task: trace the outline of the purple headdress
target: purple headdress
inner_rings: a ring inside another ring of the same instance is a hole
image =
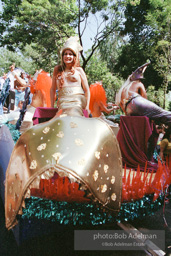
[[[136,69],[132,74],[130,78],[131,81],[139,80],[140,79],[144,79],[144,76],[143,75],[147,67],[151,62],[147,62],[149,63],[146,63]]]

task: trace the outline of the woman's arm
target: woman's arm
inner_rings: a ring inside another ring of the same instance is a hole
[[[57,84],[56,83],[56,79],[58,68],[58,66],[55,66],[53,73],[52,81],[52,85],[50,91],[51,106],[52,107],[54,107],[55,99]]]
[[[13,64],[10,66],[10,70],[15,79],[18,81],[21,86],[25,88],[28,87],[28,83],[26,83],[26,81],[19,76],[14,70],[15,68],[15,64]]]
[[[143,97],[147,99],[147,95],[145,87],[141,82],[140,85],[139,90],[140,90],[139,94]]]
[[[89,108],[90,98],[90,92],[88,82],[86,75],[84,71],[81,67],[78,67],[77,69],[80,73],[82,86],[85,93],[85,96],[87,100],[87,104],[86,109],[88,112],[89,114],[90,112]]]
[[[102,111],[108,114],[115,110],[116,109],[120,108],[116,105],[114,104],[110,107],[112,108],[108,108],[102,103],[104,102],[99,102],[100,107],[101,111]]]

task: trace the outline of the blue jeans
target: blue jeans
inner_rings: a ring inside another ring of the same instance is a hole
[[[24,101],[25,91],[21,91],[15,90],[15,106],[19,107],[18,106],[18,105],[20,101]]]

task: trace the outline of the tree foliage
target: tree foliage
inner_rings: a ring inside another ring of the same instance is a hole
[[[32,46],[41,56],[44,61],[43,63],[40,63],[38,58],[36,61],[38,65],[42,65],[43,69],[47,65],[51,66],[52,59],[57,58],[59,50],[65,38],[71,36],[74,32],[74,26],[70,26],[72,22],[76,19],[77,9],[75,4],[75,0],[64,0],[66,1],[58,0],[28,0],[18,1],[20,0],[8,1],[2,0],[3,6],[3,12],[0,17],[1,23],[0,31],[1,37],[0,42],[1,46],[7,46],[9,50],[13,50],[17,49],[23,50],[26,44],[32,45]]]
[[[93,23],[94,31],[94,36],[92,39],[92,45],[88,54],[84,55],[84,52],[81,53],[81,55],[83,63],[84,70],[86,66],[89,61],[97,49],[107,40],[110,35],[113,35],[119,31],[122,24],[123,18],[121,14],[116,7],[119,6],[117,2],[113,1],[111,5],[111,1],[105,0],[86,0],[84,1],[78,0],[78,5],[79,11],[77,25],[78,33],[80,40],[82,46],[84,46],[83,38],[86,30],[88,27],[91,31],[91,28],[89,24],[89,19],[90,21],[92,14],[94,18],[93,21],[95,22]]]
[[[171,29],[170,25],[171,19],[171,8],[170,1],[167,0],[163,1],[159,0],[156,2],[154,2],[150,0],[151,8],[146,17],[148,24],[150,24],[153,29],[154,33],[155,33],[156,43],[152,49],[152,54],[155,59],[154,67],[155,69],[159,74],[162,78],[162,82],[161,86],[163,90],[163,97],[164,99],[163,104],[163,108],[167,107],[166,106],[166,92],[167,94],[169,87],[169,83],[170,85],[170,90],[171,88]]]
[[[117,91],[120,87],[122,85],[123,81],[119,76],[116,76],[111,73],[107,67],[107,63],[100,58],[99,52],[96,52],[92,57],[88,63],[86,68],[86,72],[89,84],[92,84],[98,81],[101,81],[106,92],[107,97],[108,101],[114,102],[115,98],[115,95]]]
[[[20,67],[26,71],[24,72],[26,72],[32,75],[34,74],[36,69],[37,69],[37,66],[32,59],[31,54],[35,54],[37,53],[33,53],[32,49],[27,45],[25,48],[24,55],[21,54],[21,53],[10,51],[4,48],[0,48],[0,76],[4,75],[2,74],[4,73],[8,73],[10,69],[10,67],[14,62],[16,67]]]
[[[112,56],[110,56],[104,52],[103,55],[106,59],[108,63],[108,67],[111,67],[111,72],[119,72],[125,80],[136,68],[137,68],[149,60],[151,60],[151,64],[148,68],[145,73],[146,80],[145,81],[147,87],[152,84],[154,85],[156,89],[160,88],[163,83],[164,78],[162,74],[163,70],[166,75],[166,67],[170,69],[170,61],[168,57],[166,57],[166,47],[164,52],[158,47],[160,40],[164,40],[166,44],[166,42],[170,42],[170,16],[170,6],[168,0],[165,1],[161,0],[154,1],[150,0],[145,0],[137,1],[125,0],[123,7],[125,18],[124,26],[122,28],[120,32],[120,36],[119,41],[122,37],[122,42],[117,45],[119,48],[118,52],[119,52],[117,60],[115,58],[115,62],[110,65],[113,54],[113,51],[111,51]],[[163,65],[159,62],[159,58],[161,61],[162,55],[165,59],[165,69],[163,69]],[[112,44],[116,44],[116,40],[111,40],[109,43],[112,49]],[[167,50],[168,55],[169,57],[169,49]]]
[[[52,62],[58,54],[62,44],[66,38],[76,33],[79,36],[81,45],[84,47],[84,34],[90,23],[89,21],[93,16],[96,24],[92,24],[97,27],[92,40],[92,45],[88,55],[83,51],[81,52],[82,64],[84,69],[96,50],[100,45],[105,40],[112,34],[118,30],[122,20],[119,10],[115,11],[115,7],[116,3],[106,0],[26,0],[14,0],[12,1],[2,0],[4,12],[0,16],[1,24],[0,29],[0,33],[2,36],[0,42],[1,46],[7,46],[11,51],[18,47],[21,51],[26,44],[31,44],[33,48],[41,54],[44,61],[42,65],[52,66]]]

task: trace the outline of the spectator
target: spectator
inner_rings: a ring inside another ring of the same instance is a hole
[[[162,140],[160,144],[160,158],[164,161],[166,161],[167,156],[170,159],[171,158],[171,129],[168,127],[165,131],[165,133]],[[169,159],[169,163],[170,161]]]

